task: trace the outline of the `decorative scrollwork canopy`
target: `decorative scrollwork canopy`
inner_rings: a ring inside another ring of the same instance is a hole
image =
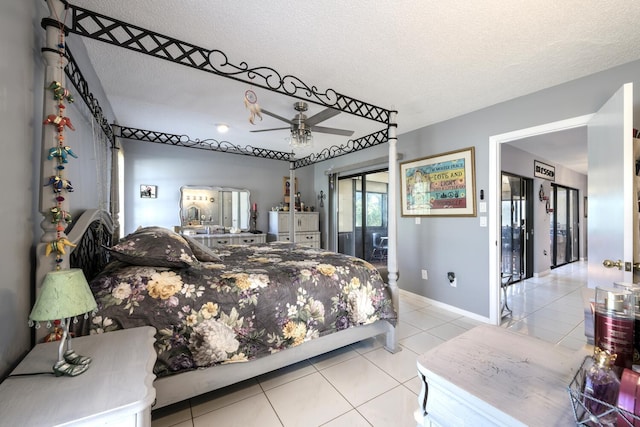
[[[185,135],[178,135],[113,125],[119,134],[115,134],[109,125],[97,100],[89,90],[87,84],[71,54],[67,51],[69,62],[66,72],[98,123],[115,146],[115,136],[136,140],[151,142],[293,162],[294,169],[330,159],[386,142],[389,128],[392,111],[343,95],[331,89],[322,90],[313,85],[309,85],[293,75],[283,75],[274,69],[266,66],[250,66],[245,61],[234,65],[221,50],[204,48],[152,31],[64,2],[69,9],[72,19],[71,26],[63,28],[65,31],[203,71],[324,106],[334,108],[347,113],[384,124],[386,128],[338,146],[333,146],[301,159],[295,159],[294,153],[288,153],[250,146],[239,146],[227,141],[218,141],[214,139],[194,140]]]

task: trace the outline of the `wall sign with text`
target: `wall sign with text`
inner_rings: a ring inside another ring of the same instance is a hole
[[[555,181],[555,167],[538,161],[534,161],[534,176],[540,178],[552,181]]]
[[[401,216],[476,216],[475,189],[475,156],[474,147],[464,149],[400,163],[401,177]]]

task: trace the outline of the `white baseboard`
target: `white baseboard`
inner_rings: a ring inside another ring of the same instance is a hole
[[[399,289],[400,293],[404,296],[414,298],[429,304],[436,307],[445,309],[459,315],[463,316],[485,323],[491,324],[490,318],[473,313],[441,302],[401,289]]]
[[[538,272],[533,274],[533,277],[540,278],[540,277],[544,277],[550,274],[552,270],[548,269],[540,272]]]

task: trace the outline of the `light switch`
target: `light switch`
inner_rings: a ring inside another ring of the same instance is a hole
[[[480,226],[483,227],[487,227],[487,217],[485,216],[480,216]]]
[[[479,205],[479,212],[483,213],[486,212],[487,212],[487,203],[485,202],[480,202]]]
[[[420,225],[421,223],[421,219],[420,217],[416,217],[415,219],[415,223],[416,225]]]

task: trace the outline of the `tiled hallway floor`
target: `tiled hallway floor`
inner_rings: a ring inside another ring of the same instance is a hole
[[[418,407],[417,399],[420,388],[416,367],[417,356],[479,324],[479,322],[431,305],[420,297],[402,291],[400,302],[399,342],[403,350],[393,355],[382,348],[382,341],[371,339],[239,384],[173,405],[153,412],[152,427],[176,426],[181,427],[230,426],[346,426],[350,427],[369,426],[416,426],[413,413]],[[573,349],[579,349],[584,342],[581,288],[586,285],[586,262],[579,262],[556,269],[549,275],[510,285],[508,292],[508,302],[514,312],[504,319],[501,326]]]

